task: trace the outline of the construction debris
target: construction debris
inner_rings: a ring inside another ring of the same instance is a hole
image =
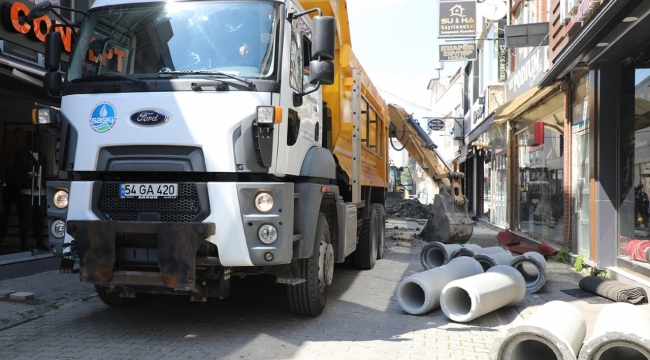
[[[405,199],[394,203],[387,205],[385,209],[387,215],[391,217],[403,219],[427,219],[431,216],[432,205],[424,205],[415,199]]]

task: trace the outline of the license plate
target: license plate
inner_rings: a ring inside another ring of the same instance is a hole
[[[178,195],[178,184],[172,183],[167,183],[163,184],[159,183],[120,183],[120,198],[153,199],[175,199]]]

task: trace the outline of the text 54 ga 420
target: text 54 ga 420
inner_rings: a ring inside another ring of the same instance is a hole
[[[120,183],[120,198],[154,199],[172,199],[178,197],[178,184],[172,183]]]

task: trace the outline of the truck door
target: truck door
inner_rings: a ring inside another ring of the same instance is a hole
[[[285,66],[287,62],[283,60],[283,68],[289,75],[283,74],[283,89],[281,93],[281,106],[287,113],[286,121],[279,127],[276,173],[292,175],[298,175],[302,165],[302,160],[310,148],[319,144],[322,131],[320,122],[321,102],[321,92],[317,91],[302,97],[302,104],[294,103],[292,94],[302,92],[311,88],[309,81],[309,63],[311,59],[311,25],[309,16],[303,16],[290,22],[290,39],[284,43],[290,48],[283,51],[284,57],[288,59],[289,67]],[[295,6],[292,11],[298,12],[303,10]]]

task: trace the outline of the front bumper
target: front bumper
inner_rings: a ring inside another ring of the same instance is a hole
[[[55,190],[63,188],[70,190],[70,202],[68,208],[60,211],[53,206],[48,206],[48,216],[49,224],[58,219],[67,220],[67,235],[63,238],[57,239],[50,233],[50,244],[61,257],[64,243],[87,241],[92,237],[107,242],[106,246],[115,247],[115,238],[102,233],[105,227],[113,226],[113,233],[121,233],[115,230],[118,226],[139,233],[146,231],[152,234],[164,233],[163,229],[172,226],[189,226],[186,230],[191,231],[193,227],[186,224],[204,225],[213,223],[216,230],[200,239],[216,245],[218,254],[219,264],[225,267],[265,266],[291,263],[294,253],[294,183],[214,182],[198,184],[201,213],[191,221],[137,221],[114,218],[101,209],[103,182],[97,181],[69,181],[65,182],[48,182],[48,205]],[[267,213],[261,213],[254,208],[254,198],[261,191],[269,192],[275,198],[275,207]],[[265,224],[271,224],[278,229],[278,240],[270,245],[262,243],[258,236],[258,229]],[[82,233],[79,227],[74,231],[70,231],[71,224],[84,222],[97,223],[88,228],[88,232]],[[123,208],[118,198],[113,200],[117,209]],[[143,224],[144,228],[126,224]],[[271,253],[273,259],[268,261],[267,253]],[[89,264],[90,259],[86,259],[84,263]],[[121,252],[118,248],[118,259]],[[104,223],[114,223],[109,226]]]
[[[189,291],[196,289],[196,254],[201,241],[215,234],[215,223],[176,223],[154,222],[94,221],[72,220],[67,222],[67,231],[75,239],[80,259],[80,279],[84,282],[95,284],[110,284],[156,286],[162,286]],[[157,234],[158,243],[157,247],[159,272],[121,271],[116,271],[114,266],[116,258],[116,244],[115,239],[117,234]]]

